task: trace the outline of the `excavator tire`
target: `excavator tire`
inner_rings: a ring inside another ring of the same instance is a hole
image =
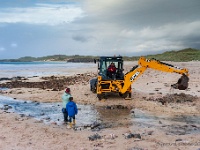
[[[188,88],[188,84],[189,80],[188,76],[187,76],[184,74],[183,74],[176,84],[171,85],[172,88],[182,90],[186,90]]]
[[[125,99],[130,99],[131,97],[131,93],[127,92],[123,93],[125,94],[119,93],[120,97],[121,97]]]
[[[100,100],[104,99],[104,97],[105,97],[103,93],[101,94],[97,94],[97,98]]]

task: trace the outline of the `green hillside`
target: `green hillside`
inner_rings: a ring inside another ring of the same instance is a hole
[[[177,61],[175,62],[183,61],[181,62],[190,61],[196,60],[200,61],[200,50],[188,48],[189,49],[185,49],[177,51],[168,51],[161,54],[152,55],[148,55],[147,58],[153,58],[164,61]]]
[[[180,61],[184,62],[188,61],[192,61],[196,60],[200,61],[200,50],[196,49],[189,48],[181,50],[177,51],[173,50],[174,51],[168,51],[161,54],[152,55],[148,55],[144,57],[150,58],[154,58],[161,61],[176,61],[176,62]],[[37,58],[29,56],[23,57],[16,59],[8,59],[0,60],[2,62],[20,62],[37,61],[56,61],[81,62],[92,62],[94,58],[95,59],[99,57],[100,56],[89,56],[73,55],[69,56],[65,55],[50,55],[52,56],[36,57]],[[139,56],[131,56],[133,57],[124,56],[124,60],[127,61],[137,61],[139,58]]]

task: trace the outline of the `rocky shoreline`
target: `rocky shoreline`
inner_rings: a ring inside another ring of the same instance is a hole
[[[4,81],[6,80],[8,82],[2,83],[0,84],[0,88],[10,88],[8,89],[17,88],[39,88],[44,90],[45,89],[51,89],[54,91],[60,91],[65,89],[67,85],[73,85],[79,83],[85,83],[87,84],[91,78],[95,77],[95,74],[93,73],[87,73],[83,74],[77,74],[74,76],[65,77],[67,76],[62,76],[56,77],[58,76],[42,77],[41,78],[40,77],[41,81],[35,82],[29,82],[29,79],[27,78],[22,77],[4,78],[0,78],[0,81]]]

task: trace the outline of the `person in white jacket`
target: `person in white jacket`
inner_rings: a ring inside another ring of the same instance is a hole
[[[68,113],[66,109],[66,105],[69,101],[69,99],[71,96],[70,88],[66,88],[66,89],[62,96],[62,111],[64,118],[64,122],[67,123],[68,121]]]

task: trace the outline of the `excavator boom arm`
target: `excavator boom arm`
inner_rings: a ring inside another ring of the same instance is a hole
[[[138,62],[138,64],[144,67],[153,69],[165,72],[175,73],[184,74],[188,76],[188,70],[184,68],[183,69],[172,65],[170,64],[164,63],[159,61],[155,59],[147,59],[143,57],[141,57]]]
[[[125,74],[124,79],[124,83],[123,87],[119,84],[117,85],[120,90],[119,92],[121,93],[125,93],[127,90],[136,79],[144,73],[147,68],[149,68],[165,72],[174,73],[182,74],[183,75],[176,84],[172,85],[173,88],[176,88],[180,90],[185,90],[188,86],[188,82],[189,80],[188,75],[189,77],[188,70],[184,68],[183,69],[172,65],[170,64],[164,63],[159,61],[155,59],[147,59],[143,57],[141,57],[138,62],[138,65],[134,66],[129,72]]]

